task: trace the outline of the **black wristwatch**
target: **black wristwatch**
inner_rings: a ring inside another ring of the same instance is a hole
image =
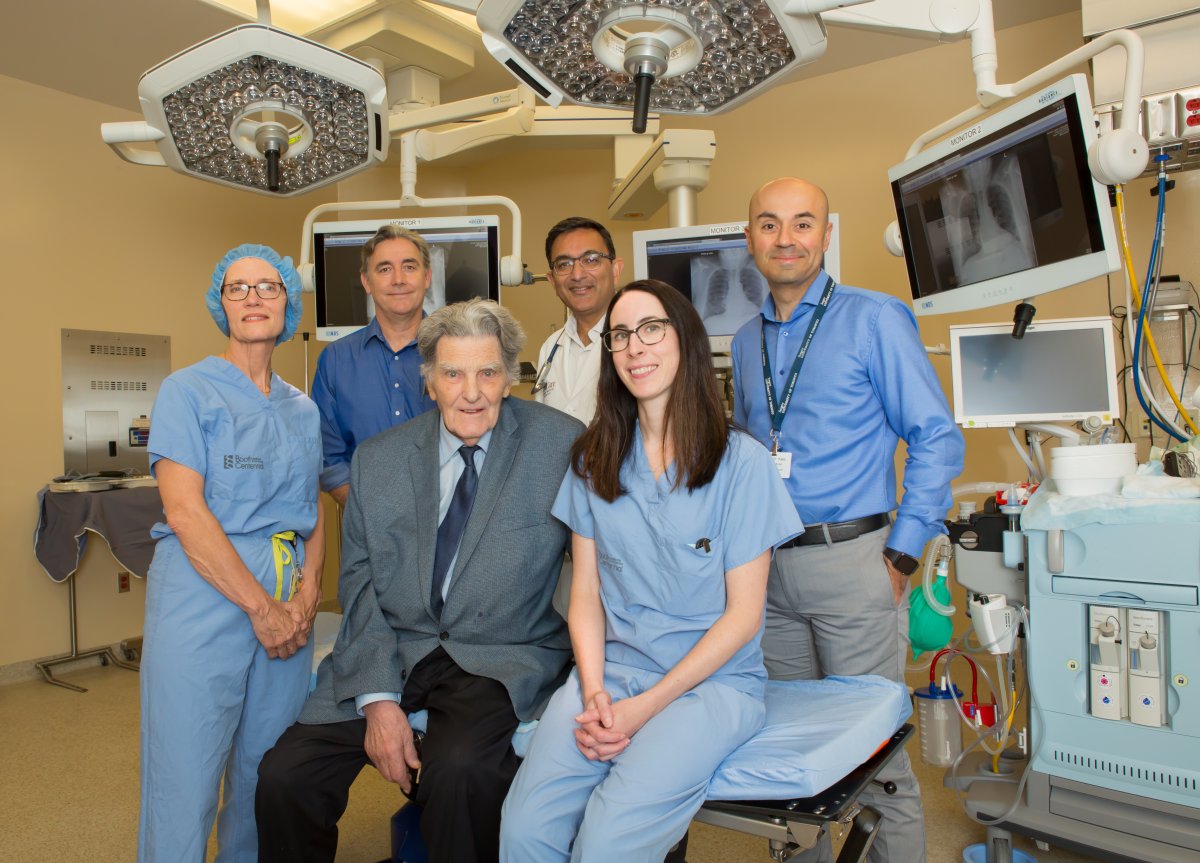
[[[919,560],[912,556],[889,547],[884,549],[883,555],[892,565],[897,571],[906,576],[911,576],[917,568],[919,564]]]

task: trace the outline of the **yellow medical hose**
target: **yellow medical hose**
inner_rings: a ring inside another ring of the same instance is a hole
[[[1118,217],[1118,224],[1123,260],[1134,299],[1140,307],[1142,303],[1129,246],[1123,197],[1123,185],[1118,184],[1115,188],[1115,194]],[[1161,379],[1184,422],[1193,435],[1200,434],[1200,430],[1192,419],[1168,378],[1164,365],[1160,357],[1148,320],[1144,330],[1147,342]],[[1134,315],[1134,309],[1129,309],[1125,326],[1130,326]],[[1148,318],[1152,310],[1147,311]]]

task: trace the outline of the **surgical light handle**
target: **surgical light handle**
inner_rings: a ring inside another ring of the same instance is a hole
[[[122,160],[135,164],[160,167],[166,167],[166,162],[159,150],[129,146],[134,143],[156,143],[166,137],[165,133],[144,121],[127,121],[101,123],[101,138]]]

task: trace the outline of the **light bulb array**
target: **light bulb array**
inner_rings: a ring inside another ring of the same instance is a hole
[[[512,17],[502,34],[512,47],[577,103],[624,107],[634,103],[634,90],[631,77],[599,59],[596,48],[600,40],[626,39],[655,30],[659,25],[670,32],[670,54],[692,51],[700,55],[688,71],[675,75],[669,70],[657,78],[651,91],[650,108],[656,112],[711,113],[773,76],[797,58],[779,19],[765,0],[729,0],[719,3],[708,0],[585,0],[581,2],[526,0]],[[689,44],[678,46],[682,33]]]
[[[289,147],[280,164],[280,191],[292,192],[323,181],[365,164],[370,143],[367,103],[363,92],[280,60],[255,55],[233,62],[171,92],[162,101],[162,108],[181,160],[187,169],[225,181],[267,190],[267,166],[255,146],[255,132],[265,123],[279,123],[288,130]]]

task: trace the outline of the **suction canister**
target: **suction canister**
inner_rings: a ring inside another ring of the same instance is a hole
[[[958,710],[954,702],[954,698],[962,700],[963,694],[954,684],[943,677],[941,687],[932,682],[927,686],[916,689],[913,693],[917,699],[921,752],[924,762],[933,766],[946,767],[952,764],[962,750],[962,740]]]

